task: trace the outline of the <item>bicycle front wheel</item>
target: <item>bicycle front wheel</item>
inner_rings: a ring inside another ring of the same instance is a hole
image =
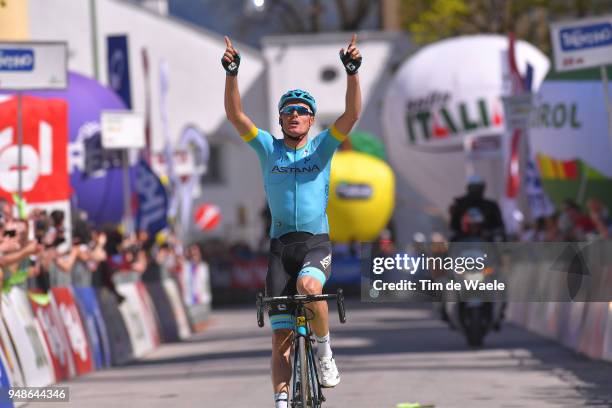
[[[299,335],[298,339],[298,343],[300,371],[300,402],[302,408],[312,408],[313,406],[310,385],[309,372],[307,352],[307,346],[305,337]]]

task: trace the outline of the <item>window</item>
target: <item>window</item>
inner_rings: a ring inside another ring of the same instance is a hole
[[[210,184],[218,184],[223,183],[222,170],[222,161],[223,163],[222,154],[223,152],[220,144],[210,144],[208,149],[210,149],[208,162],[207,171],[201,178],[201,185]]]

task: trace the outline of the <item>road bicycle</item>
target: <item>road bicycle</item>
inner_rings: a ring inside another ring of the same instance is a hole
[[[344,303],[344,297],[342,289],[338,289],[336,294],[301,295],[270,297],[264,297],[262,293],[258,293],[256,302],[257,308],[257,320],[259,327],[264,327],[264,309],[265,305],[284,304],[293,308],[294,328],[293,326],[292,348],[293,372],[292,381],[291,408],[320,408],[325,400],[320,383],[315,361],[313,347],[314,339],[308,321],[313,319],[313,312],[306,305],[313,302],[336,299],[338,310],[339,319],[341,323],[345,323],[346,319]]]

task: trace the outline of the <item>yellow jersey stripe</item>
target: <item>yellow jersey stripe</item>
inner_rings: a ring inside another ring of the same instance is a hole
[[[251,129],[246,133],[240,136],[244,141],[248,143],[256,137],[259,131],[257,127],[254,124]]]
[[[335,126],[336,125],[332,125],[330,132],[333,137],[339,141],[342,142],[347,138],[347,135],[340,132]]]

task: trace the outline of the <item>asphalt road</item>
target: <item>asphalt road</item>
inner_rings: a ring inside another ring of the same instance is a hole
[[[499,333],[489,334],[484,349],[474,350],[467,347],[461,335],[436,319],[429,309],[403,305],[349,303],[347,312],[349,321],[342,326],[333,314],[332,344],[342,376],[342,384],[326,393],[328,408],[394,408],[401,402],[433,403],[437,407],[499,407],[508,408],[531,407],[612,407],[612,364],[588,360],[550,341],[508,325]],[[128,366],[106,370],[78,378],[62,385],[70,386],[70,407],[107,407],[152,408],[157,407],[264,408],[273,406],[269,370],[270,329],[256,327],[254,308],[216,310],[207,330],[182,343],[164,345],[141,360]],[[60,407],[58,403],[30,403],[28,407]]]

